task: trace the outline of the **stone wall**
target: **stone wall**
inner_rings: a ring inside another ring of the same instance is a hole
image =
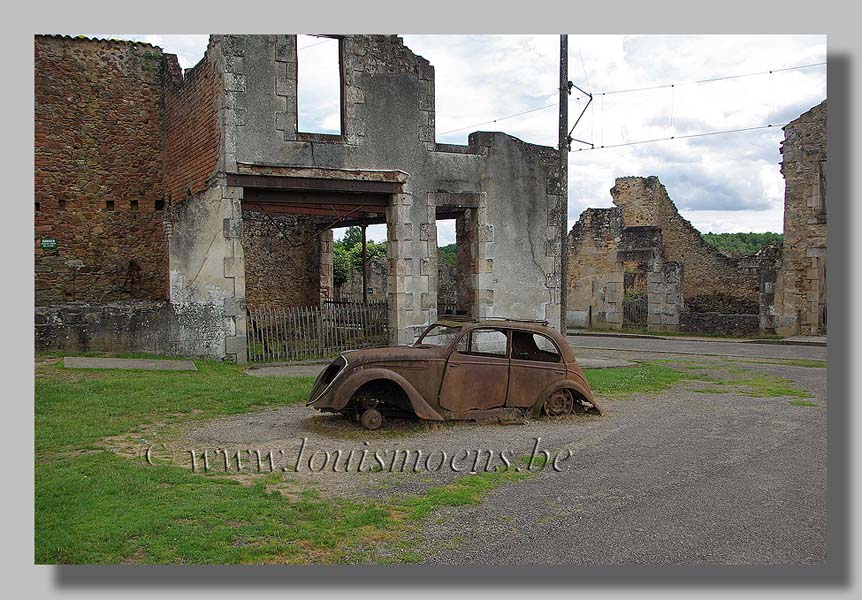
[[[781,171],[785,181],[784,235],[782,272],[775,297],[776,331],[782,335],[804,334],[809,335],[823,335],[826,331],[826,315],[827,179],[827,100],[821,103],[784,127],[785,137],[781,147],[782,158]]]
[[[242,243],[245,257],[246,303],[253,306],[316,306],[320,303],[321,236],[327,220],[307,216],[270,214],[255,210],[242,209]]]
[[[367,284],[369,291],[367,296],[368,302],[385,302],[387,298],[387,259],[379,257],[368,259],[367,268],[368,275]],[[361,269],[349,271],[346,282],[336,288],[335,298],[344,301],[362,301],[363,277]]]
[[[224,331],[220,324],[221,315],[211,306],[184,307],[180,309],[171,303],[150,301],[130,301],[103,304],[97,303],[75,302],[35,307],[35,350],[63,350],[76,352],[99,351],[120,353],[139,352],[184,356],[191,355],[221,358],[224,352]]]
[[[166,300],[168,262],[163,226],[165,168],[163,163],[164,87],[168,77],[179,68],[175,56],[163,54],[159,48],[147,44],[51,36],[35,36],[35,182],[35,304],[40,305],[69,301],[107,302],[132,299]],[[41,247],[47,237],[56,240],[56,249]]]
[[[760,316],[755,314],[733,314],[709,312],[685,312],[680,315],[680,331],[693,334],[706,333],[714,335],[733,336],[752,336],[760,332]]]
[[[617,264],[616,251],[622,236],[622,214],[619,208],[606,209],[586,209],[570,231],[566,248],[568,255],[568,310],[567,321],[570,326],[581,327],[619,327],[622,323],[623,272]]]
[[[410,343],[437,315],[436,208],[474,210],[475,252],[469,280],[475,316],[501,315],[518,318],[547,319],[556,327],[559,323],[560,256],[559,213],[561,188],[557,150],[527,143],[498,132],[472,132],[467,146],[435,143],[434,69],[427,60],[412,53],[398,36],[352,35],[340,38],[343,126],[340,136],[297,132],[297,59],[295,35],[213,36],[211,51],[220,54],[223,67],[223,164],[226,175],[272,173],[275,166],[284,177],[303,171],[308,176],[344,179],[385,175],[397,176],[403,192],[390,194],[386,215],[388,242],[388,298],[392,343]]]
[[[643,328],[665,330],[677,329],[682,306],[683,265],[666,259],[663,248],[662,231],[654,226],[623,227],[622,211],[618,208],[606,209],[586,209],[570,232],[567,247],[569,253],[569,274],[568,325],[576,327]]]
[[[661,229],[666,260],[684,263],[685,270],[684,297],[703,296],[711,294],[722,294],[759,302],[758,272],[744,260],[726,256],[705,242],[699,232],[685,219],[681,216],[665,188],[655,176],[647,177],[618,177],[611,191],[614,204],[622,209],[624,227],[643,226],[654,226]]]
[[[251,244],[247,261],[243,238],[242,177],[279,178],[279,186],[316,194],[321,188],[296,188],[299,181],[341,180],[386,183],[387,285],[391,342],[410,343],[437,315],[438,279],[436,221],[438,214],[469,213],[469,264],[463,283],[474,315],[546,320],[559,327],[561,242],[559,228],[563,186],[556,149],[527,143],[499,132],[472,132],[466,146],[435,143],[434,68],[393,35],[350,35],[339,38],[342,79],[342,134],[327,135],[297,132],[297,52],[295,35],[212,35],[204,60],[181,77],[176,58],[148,45],[39,36],[36,43],[37,247],[40,237],[56,237],[59,246],[55,255],[37,249],[37,304],[67,300],[164,299],[167,291],[175,315],[208,315],[223,341],[222,357],[245,360],[246,300],[289,293],[265,280],[274,266],[266,263],[260,245]],[[330,231],[320,236],[318,286],[320,295],[332,294],[332,240]],[[248,240],[265,237],[261,223],[249,223]],[[66,223],[57,214],[80,204],[84,208]],[[312,277],[301,285],[303,296],[310,291]],[[203,345],[199,352],[209,356],[211,346]],[[91,280],[83,293],[82,277]]]

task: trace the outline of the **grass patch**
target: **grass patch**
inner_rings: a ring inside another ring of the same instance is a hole
[[[744,360],[740,362],[752,364],[761,364],[787,366],[814,368],[827,368],[827,362],[823,360],[793,359],[758,359],[756,360]]]
[[[810,401],[804,400],[791,400],[793,401],[789,401],[789,404],[796,406],[805,407],[815,407],[816,405],[815,403]]]
[[[384,501],[357,502],[340,499],[324,499],[309,489],[292,499],[266,490],[267,476],[248,487],[228,478],[206,476],[176,467],[147,467],[105,451],[36,465],[36,563],[46,564],[105,564],[125,562],[156,564],[338,563],[376,561],[376,543],[400,545],[402,536],[415,528],[415,524],[442,507],[478,505],[495,488],[528,476],[513,470],[463,476],[448,484],[432,487],[423,494]],[[400,561],[418,561],[419,554],[399,552]]]
[[[702,375],[680,371],[663,365],[653,361],[634,367],[624,367],[609,369],[584,369],[586,378],[593,392],[599,397],[605,396],[624,397],[640,393],[657,393],[670,388],[680,382],[686,380],[704,380],[709,379]]]
[[[315,378],[262,378],[245,375],[240,366],[221,362],[196,360],[197,371],[90,370],[66,369],[61,363],[36,365],[35,386],[35,443],[37,453],[62,451],[97,442],[103,438],[131,431],[142,424],[157,422],[173,422],[240,413],[256,408],[302,402],[308,397]]]

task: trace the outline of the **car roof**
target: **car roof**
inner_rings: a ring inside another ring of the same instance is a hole
[[[473,328],[491,326],[496,327],[525,329],[537,331],[545,331],[549,329],[553,330],[547,321],[529,320],[521,320],[505,318],[462,319],[441,319],[433,323],[453,327]]]

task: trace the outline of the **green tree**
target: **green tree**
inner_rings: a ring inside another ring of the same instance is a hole
[[[737,256],[749,255],[754,253],[772,243],[783,243],[783,234],[771,232],[754,233],[756,232],[740,233],[710,233],[702,234],[703,239],[710,245],[722,252],[726,254]]]

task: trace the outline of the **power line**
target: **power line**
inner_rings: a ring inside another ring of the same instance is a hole
[[[678,87],[741,78],[770,74],[826,65],[826,62],[820,62],[750,73],[715,77],[678,83],[663,84],[659,85],[602,92],[594,92],[592,96],[602,96]],[[516,113],[500,117],[487,121],[457,128],[440,133],[441,136],[492,123],[516,117],[525,114],[558,106],[556,102],[535,107]],[[585,96],[575,97],[576,101],[587,97]],[[301,49],[303,49],[318,44],[312,44]]]
[[[613,144],[597,146],[593,148],[580,148],[576,150],[572,150],[572,152],[578,152],[622,147],[682,139],[686,139],[726,134],[759,130],[779,127],[771,124],[752,127],[724,130],[672,136],[668,137]]]
[[[484,125],[489,124],[519,116],[525,114],[553,107],[559,106],[558,102],[532,108],[521,112],[499,117],[495,119],[462,127],[444,132],[440,133],[441,136]]]
[[[690,85],[709,83],[756,76],[769,75],[776,73],[802,69],[819,66],[823,66],[827,64],[826,62],[820,62],[763,71],[734,75],[722,76],[676,83],[672,83],[610,91],[598,92],[594,92],[594,95],[601,95],[603,96],[670,88],[680,87]]]

